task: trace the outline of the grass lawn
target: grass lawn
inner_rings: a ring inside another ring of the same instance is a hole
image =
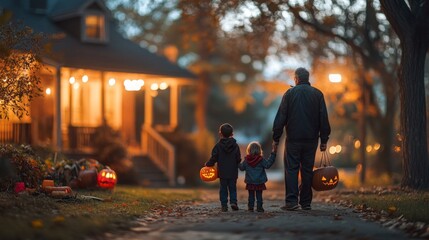
[[[146,189],[139,187],[133,187],[117,186],[113,192],[96,190],[97,191],[78,191],[78,197],[64,200],[51,198],[41,194],[36,196],[30,195],[18,195],[2,192],[0,194],[0,239],[81,239],[85,236],[100,234],[107,231],[112,232],[116,229],[124,229],[129,227],[129,223],[134,219],[141,216],[152,208],[163,206],[167,207],[182,201],[191,201],[199,199],[199,195],[198,190],[161,189]],[[83,199],[82,196],[94,196],[104,199],[104,201],[99,201],[92,199]]]
[[[379,211],[383,210],[390,214],[394,217],[398,217],[402,215],[408,220],[415,222],[423,222],[429,224],[429,192],[411,192],[396,190],[397,191],[385,192],[369,192],[350,194],[341,194],[341,198],[351,201],[354,205],[365,205]]]

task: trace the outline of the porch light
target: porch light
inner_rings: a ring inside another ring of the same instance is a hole
[[[69,81],[71,83],[69,84],[74,84],[76,81],[75,77],[70,77]]]
[[[77,90],[80,86],[80,84],[76,82],[77,83],[73,84],[73,88]]]
[[[377,151],[378,150],[381,148],[381,144],[377,143],[375,143],[373,149]]]
[[[132,80],[126,79],[124,82],[124,86],[127,91],[139,91],[144,84],[144,81],[140,79],[138,80]]]
[[[109,86],[114,86],[116,84],[116,80],[114,78],[110,78],[108,82]]]
[[[366,150],[366,152],[370,153],[373,149],[374,148],[370,145],[367,145]]]
[[[164,82],[163,82],[159,85],[159,89],[162,90],[164,90],[168,88],[168,84]]]
[[[51,94],[51,89],[49,88],[47,88],[45,92],[48,96],[49,95]]]
[[[154,91],[158,90],[159,87],[157,83],[152,83],[151,87],[149,88]]]
[[[83,75],[82,78],[82,82],[84,83],[88,82],[89,79],[87,75]]]

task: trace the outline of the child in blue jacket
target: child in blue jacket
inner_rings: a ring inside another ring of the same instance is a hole
[[[268,181],[267,176],[265,170],[271,167],[274,162],[276,157],[276,153],[274,147],[268,159],[264,159],[261,146],[258,142],[251,142],[247,147],[246,152],[247,154],[243,162],[239,163],[239,169],[242,171],[246,171],[245,177],[246,189],[249,193],[248,200],[248,211],[254,211],[255,197],[256,194],[257,206],[257,212],[264,212],[263,205],[262,191],[266,189],[265,183]]]

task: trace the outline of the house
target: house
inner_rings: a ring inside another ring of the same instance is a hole
[[[19,20],[36,31],[45,33],[52,38],[52,55],[43,60],[47,67],[40,72],[45,97],[34,100],[31,105],[30,116],[20,119],[0,120],[0,143],[11,142],[50,146],[57,151],[72,153],[91,153],[93,149],[94,135],[96,128],[105,124],[120,132],[122,139],[135,153],[149,157],[167,176],[171,185],[175,184],[175,162],[174,147],[162,137],[161,131],[174,131],[178,125],[180,87],[192,85],[196,77],[188,71],[171,62],[167,58],[154,54],[125,38],[118,32],[116,24],[105,4],[102,0],[74,0],[70,1],[50,0],[0,0],[0,8],[2,12],[11,11],[13,20]],[[158,95],[164,95],[167,100],[166,107],[159,109],[153,107]],[[157,111],[166,116],[162,119],[157,118]]]

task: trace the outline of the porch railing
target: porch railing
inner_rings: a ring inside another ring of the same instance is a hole
[[[169,185],[174,187],[176,177],[175,154],[175,150],[174,146],[170,143],[156,131],[151,127],[144,126],[141,133],[142,137],[142,148],[143,154],[147,154],[154,162],[167,176],[169,180]]]
[[[20,123],[5,121],[0,121],[0,143],[5,144],[3,143],[25,144],[31,144],[31,123]]]
[[[86,127],[68,126],[68,132],[69,148],[72,149],[79,149],[83,150],[88,149],[92,149],[94,146],[96,127]]]

